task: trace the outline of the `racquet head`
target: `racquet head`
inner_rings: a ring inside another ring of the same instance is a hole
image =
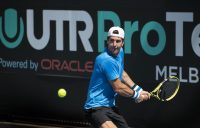
[[[151,96],[152,96],[161,101],[168,101],[174,98],[177,93],[179,89],[180,84],[180,80],[177,77],[173,76],[169,76],[169,77],[165,79],[151,92],[150,91]]]

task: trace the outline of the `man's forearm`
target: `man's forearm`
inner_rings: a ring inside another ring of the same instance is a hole
[[[129,87],[125,84],[120,81],[120,79],[115,79],[117,80],[110,81],[111,84],[115,92],[122,96],[126,97],[130,97],[134,95],[134,91]]]
[[[131,87],[135,84],[134,83],[133,81],[125,71],[123,71],[122,78],[122,82],[128,86]]]
[[[126,97],[132,97],[134,95],[134,91],[133,90],[129,90],[125,88],[120,88],[122,89],[118,89],[116,92],[120,95]]]

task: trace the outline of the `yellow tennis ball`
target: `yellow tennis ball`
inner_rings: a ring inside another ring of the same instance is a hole
[[[58,96],[61,98],[65,97],[67,94],[66,90],[62,88],[58,90]]]

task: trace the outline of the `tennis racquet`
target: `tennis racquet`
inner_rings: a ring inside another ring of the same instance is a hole
[[[180,84],[180,80],[175,76],[169,76],[169,77],[165,79],[157,85],[157,86],[154,90],[150,92],[151,96],[156,98],[157,100],[162,101],[169,101],[175,97],[179,89]]]

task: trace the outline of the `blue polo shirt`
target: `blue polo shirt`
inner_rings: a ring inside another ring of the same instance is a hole
[[[84,106],[84,109],[89,109],[95,107],[100,107],[104,106],[107,107],[111,107],[115,106],[115,96],[117,95],[115,91],[113,90],[112,86],[109,82],[109,81],[114,80],[118,78],[121,80],[122,79],[122,75],[124,68],[124,53],[122,48],[121,47],[119,54],[116,56],[112,56],[106,48],[103,53],[102,53],[96,57],[95,63],[92,75],[90,81],[88,90],[87,99]]]

